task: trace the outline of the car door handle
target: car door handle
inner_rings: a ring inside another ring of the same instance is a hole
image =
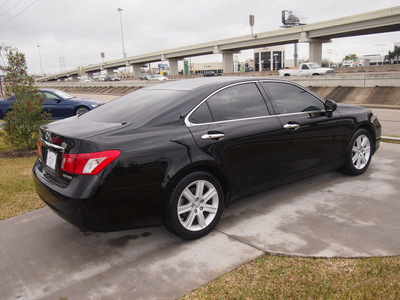
[[[225,135],[222,133],[207,133],[200,137],[205,140],[210,139],[219,139],[224,137]]]
[[[295,130],[299,128],[300,126],[299,124],[293,123],[287,123],[289,124],[285,124],[283,127],[286,129],[291,129]]]

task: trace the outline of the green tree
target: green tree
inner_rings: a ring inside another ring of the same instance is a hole
[[[43,102],[44,100],[35,84],[34,76],[28,76],[25,54],[21,53],[17,49],[2,45],[0,48],[0,69],[5,75],[4,94],[9,97],[14,96],[16,101],[12,103],[12,109],[6,115],[4,119],[3,128],[5,132],[5,140],[12,145],[25,150],[30,150],[35,149],[40,126],[46,123],[51,115],[43,111]]]
[[[385,56],[385,60],[388,60],[389,63],[393,63],[392,62],[397,64],[399,63],[400,51],[400,47],[396,46],[394,47],[394,51],[389,51],[387,55]]]
[[[354,61],[358,60],[358,56],[355,54],[349,54],[345,56],[344,60],[354,60]]]

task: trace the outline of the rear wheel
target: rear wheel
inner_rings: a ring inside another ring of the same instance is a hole
[[[224,198],[223,191],[218,181],[211,174],[204,172],[195,172],[187,175],[181,180],[177,184],[173,190],[166,204],[164,219],[164,223],[169,231],[178,236],[185,239],[196,239],[206,235],[216,226],[222,214],[224,203]]]
[[[351,175],[358,175],[364,173],[368,167],[370,163],[373,154],[372,149],[372,139],[370,133],[364,129],[360,129],[356,131],[351,140],[346,154],[346,162],[344,168],[345,172]]]

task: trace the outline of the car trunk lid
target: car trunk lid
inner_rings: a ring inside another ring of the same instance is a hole
[[[38,153],[39,159],[42,163],[43,167],[42,168],[43,172],[47,174],[49,180],[51,180],[61,186],[68,185],[75,175],[65,171],[62,167],[65,162],[65,157],[69,155],[88,151],[82,151],[83,145],[87,139],[105,133],[124,127],[128,126],[131,124],[126,122],[122,123],[111,123],[87,121],[79,122],[76,117],[75,117],[42,126],[40,130],[40,136],[37,143]]]

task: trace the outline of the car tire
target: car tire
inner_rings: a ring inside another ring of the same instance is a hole
[[[81,106],[75,109],[75,115],[78,116],[83,114],[89,111],[90,110],[86,107]]]
[[[184,239],[194,240],[207,235],[216,225],[221,217],[224,205],[224,195],[223,190],[217,179],[209,173],[199,171],[188,174],[184,177],[176,184],[166,202],[164,214],[164,224],[167,229],[174,234]]]
[[[367,130],[363,129],[358,129],[353,135],[350,141],[346,154],[346,161],[344,166],[344,170],[347,174],[354,175],[359,175],[365,172],[370,164],[373,153],[373,145],[371,135]]]

